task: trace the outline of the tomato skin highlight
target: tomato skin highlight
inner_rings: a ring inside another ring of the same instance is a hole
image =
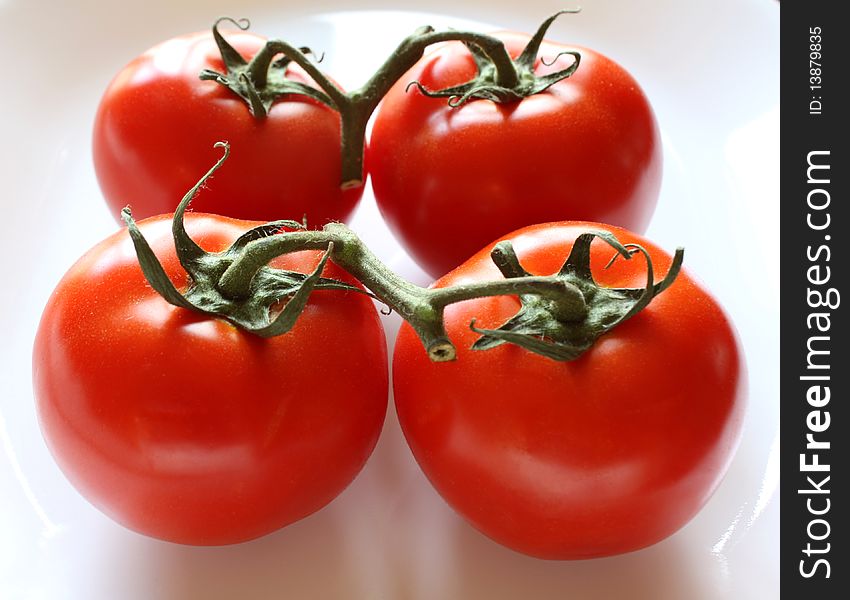
[[[143,534],[185,544],[214,545],[241,542],[272,532],[321,508],[338,495],[360,471],[376,444],[385,416],[388,394],[386,346],[381,322],[369,297],[349,292],[315,290],[292,332],[264,340],[225,322],[170,305],[146,284],[127,231],[119,231],[92,249],[73,266],[54,291],[43,314],[34,345],[33,372],[37,412],[44,436],[62,471],[83,496],[119,523]],[[188,234],[209,251],[221,251],[254,223],[195,213],[186,216]],[[175,255],[169,216],[143,220],[139,226],[178,288],[187,281]],[[301,252],[278,260],[276,265],[309,273],[318,262],[319,252]],[[324,275],[351,281],[344,272],[329,262]]]
[[[373,126],[368,155],[374,193],[381,212],[394,234],[423,269],[435,276],[442,275],[494,239],[524,225],[569,219],[606,222],[639,232],[645,231],[656,204],[661,182],[662,156],[660,135],[652,108],[637,82],[620,65],[591,49],[544,42],[539,55],[548,61],[567,49],[581,52],[581,62],[575,73],[542,93],[525,98],[517,104],[499,105],[487,100],[475,100],[451,109],[444,98],[427,98],[409,83],[416,80],[431,91],[463,83],[476,73],[469,51],[459,43],[448,43],[428,55],[399,80],[383,100]],[[512,57],[518,55],[529,38],[525,34],[499,33]],[[549,68],[538,63],[539,74],[567,67],[572,59],[567,56]]]
[[[468,326],[473,318],[479,328],[495,328],[515,313],[519,303],[515,297],[486,298],[457,304],[446,308],[447,332],[458,348],[457,361],[437,365],[428,360],[412,329],[405,323],[399,334],[393,358],[393,383],[398,417],[413,454],[432,484],[454,510],[487,536],[519,552],[548,559],[577,559],[606,556],[636,550],[660,541],[684,526],[704,505],[726,472],[739,439],[745,402],[745,367],[734,329],[718,303],[684,269],[674,283],[641,312],[603,336],[588,352],[575,361],[558,363],[509,344],[481,352],[469,349],[477,336]],[[671,263],[671,257],[640,236],[612,227],[589,223],[557,223],[528,227],[510,235],[523,266],[532,274],[547,275],[558,271],[577,235],[589,229],[609,229],[624,243],[639,243],[650,252],[659,280]],[[598,241],[593,244],[591,264],[596,280],[605,286],[643,287],[646,281],[643,261],[638,257],[604,268],[614,251]],[[488,255],[492,244],[434,284],[439,287],[500,276]]]
[[[234,151],[227,166],[210,181],[204,194],[204,207],[207,212],[248,220],[307,219],[309,227],[319,227],[329,221],[348,221],[363,194],[363,186],[340,190],[340,121],[337,112],[309,98],[289,96],[275,103],[264,121],[255,120],[244,101],[215,81],[201,81],[198,76],[202,69],[225,70],[216,45],[209,31],[176,37],[160,44],[134,59],[118,73],[103,95],[95,119],[93,134],[93,158],[98,181],[113,216],[118,220],[121,209],[130,204],[137,219],[171,212],[218,155],[212,146],[219,141],[228,141]],[[246,32],[226,32],[227,40],[248,59],[263,46],[265,39]],[[312,82],[297,66],[290,67],[291,78],[306,83]]]

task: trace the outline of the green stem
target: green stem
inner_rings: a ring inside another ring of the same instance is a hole
[[[496,329],[478,329],[473,322],[469,326],[480,335],[471,348],[482,351],[508,342],[554,360],[574,360],[591,347],[597,338],[644,309],[654,297],[672,284],[683,261],[682,249],[676,251],[666,277],[657,284],[650,254],[638,244],[621,244],[611,232],[591,230],[576,237],[571,252],[558,272],[550,276],[533,276],[522,267],[509,240],[495,244],[490,256],[505,278],[433,289],[417,286],[394,273],[343,223],[329,223],[320,231],[302,230],[294,221],[277,221],[254,227],[237,238],[229,248],[219,253],[207,252],[193,241],[184,227],[184,216],[195,194],[225,161],[230,150],[226,142],[217,144],[225,149],[221,158],[182,199],[173,216],[172,233],[178,258],[188,275],[189,286],[183,292],[176,289],[127,209],[122,212],[146,280],[164,299],[174,305],[224,319],[263,338],[284,334],[294,326],[314,290],[345,290],[364,293],[363,288],[321,276],[328,258],[359,281],[373,296],[397,312],[418,334],[432,361],[453,360],[457,354],[444,326],[444,309],[451,304],[479,298],[508,295],[518,297],[519,307],[515,315]],[[597,285],[590,270],[591,244],[596,238],[607,244],[625,261],[640,253],[646,263],[646,285],[642,288],[608,288]],[[306,250],[325,251],[317,267],[308,274],[271,267],[269,263],[278,256]]]
[[[369,119],[376,106],[362,102],[357,102],[356,97],[352,95],[353,101],[344,104],[340,110],[341,120],[341,179],[340,186],[342,190],[360,187],[364,184],[364,168],[366,133]]]
[[[519,76],[513,60],[508,53],[502,41],[490,35],[465,31],[449,31],[435,32],[429,26],[419,29],[402,41],[396,49],[369,80],[355,93],[378,102],[400,78],[421,58],[428,46],[445,41],[459,41],[477,46],[493,61],[497,74],[497,83],[506,87],[515,87],[519,82]]]
[[[248,298],[252,292],[254,278],[271,260],[281,255],[304,250],[325,250],[331,247],[331,260],[359,281],[378,298],[413,326],[429,353],[436,360],[452,360],[455,356],[454,347],[448,339],[443,324],[443,309],[450,304],[478,298],[502,295],[534,295],[548,300],[560,318],[566,321],[579,321],[587,314],[587,308],[581,291],[572,285],[553,277],[526,277],[465,284],[449,288],[431,289],[417,286],[401,278],[380,261],[352,230],[340,223],[329,223],[320,231],[298,231],[259,239],[247,244],[222,275],[217,286],[223,296],[235,300]]]
[[[344,92],[326,76],[295,46],[279,40],[270,41],[260,52],[270,56],[263,58],[267,68],[272,56],[282,54],[303,68],[330,98],[341,117],[341,153],[342,159],[341,188],[346,189],[362,185],[366,131],[369,120],[383,98],[394,84],[421,58],[428,47],[434,44],[447,41],[460,41],[478,46],[494,63],[499,84],[512,88],[520,82],[517,70],[502,41],[489,35],[472,32],[454,31],[435,32],[423,27],[404,39],[390,56],[363,86],[348,93]],[[258,61],[254,81],[257,86],[265,85],[265,79],[261,77],[262,63]]]
[[[269,40],[254,57],[248,67],[248,72],[253,83],[259,89],[266,87],[268,83],[267,77],[270,66],[274,58],[281,54],[300,66],[323,90],[337,108],[347,102],[346,94],[315,65],[304,52],[302,48],[296,47],[283,40]]]
[[[272,103],[279,97],[294,94],[306,95],[325,104],[339,112],[341,121],[341,155],[342,161],[340,185],[343,189],[362,186],[366,129],[370,118],[383,98],[400,78],[419,61],[428,47],[439,42],[460,41],[467,45],[475,58],[479,73],[473,80],[455,88],[433,92],[420,88],[424,94],[439,96],[444,92],[450,99],[449,106],[456,106],[473,98],[485,98],[500,102],[511,102],[542,91],[557,79],[567,77],[574,71],[577,64],[556,77],[549,75],[546,84],[534,85],[537,79],[531,66],[522,61],[512,59],[502,41],[493,36],[469,31],[435,31],[430,27],[421,27],[404,39],[368,81],[358,89],[345,93],[310,60],[305,48],[299,48],[283,40],[269,40],[248,64],[223,38],[217,28],[221,21],[230,20],[243,29],[248,25],[228,19],[219,19],[212,29],[229,72],[222,74],[207,70],[201,74],[201,78],[213,80],[228,87],[244,99],[257,119],[264,119]],[[275,57],[280,55],[299,65],[314,81],[320,89],[283,79],[272,82],[269,77]],[[539,39],[557,15],[553,15],[537,30]]]

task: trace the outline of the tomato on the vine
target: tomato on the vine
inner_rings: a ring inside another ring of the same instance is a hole
[[[509,343],[482,351],[469,349],[479,335],[471,329],[496,328],[517,312],[519,301],[515,295],[481,298],[452,305],[445,310],[446,330],[459,349],[456,362],[433,364],[409,324],[401,326],[392,363],[395,401],[402,429],[421,468],[444,499],[474,526],[493,539],[516,550],[536,556],[561,559],[603,556],[639,549],[671,535],[692,518],[712,494],[727,469],[738,440],[743,417],[745,369],[734,329],[716,300],[685,270],[666,290],[645,308],[603,335],[578,359],[560,363]],[[533,275],[548,275],[559,270],[577,235],[591,229],[612,231],[623,244],[638,243],[650,253],[656,273],[665,273],[671,266],[671,257],[639,236],[614,227],[584,223],[556,223],[529,227],[509,235],[523,267]],[[645,264],[639,254],[605,268],[615,251],[597,239],[590,247],[591,272],[602,287],[642,288],[646,282]],[[436,288],[500,277],[489,255],[490,246],[435,283]]]
[[[34,345],[33,376],[38,415],[46,441],[64,473],[88,500],[128,528],[159,538],[190,544],[234,543],[263,535],[316,511],[337,496],[359,472],[375,445],[387,410],[388,382],[385,340],[377,312],[369,297],[352,292],[315,290],[293,329],[285,335],[264,339],[241,330],[223,320],[170,305],[146,282],[126,229],[97,244],[72,267],[54,291],[43,314]],[[212,215],[187,215],[187,229],[200,246],[214,253],[223,249],[253,224]],[[157,217],[139,223],[142,231],[176,287],[185,286],[187,276],[176,258],[170,219]],[[319,255],[310,250],[275,259],[276,267],[309,274],[317,264]],[[330,262],[324,275],[343,281],[353,281]]]
[[[204,201],[207,212],[243,219],[270,221],[283,218],[305,219],[312,228],[330,221],[347,221],[362,196],[363,186],[340,189],[340,122],[338,114],[322,103],[298,94],[274,103],[264,119],[254,118],[244,100],[215,81],[199,80],[201,70],[225,71],[224,64],[212,33],[204,32],[173,38],[138,56],[118,73],[105,92],[95,118],[93,141],[94,166],[102,192],[116,220],[123,206],[131,205],[139,218],[172,212],[184,194],[215,157],[210,150],[215,142],[226,139],[234,150],[230,168],[208,183]],[[226,39],[246,60],[255,55],[267,40],[246,32],[229,32]],[[287,78],[313,86],[312,80],[296,65],[289,65]]]
[[[542,74],[566,68],[574,58],[566,55],[546,65],[565,51],[577,51],[582,56],[576,72],[541,92],[504,105],[479,99],[451,108],[445,99],[426,97],[411,81],[431,91],[458,85],[476,75],[476,65],[467,47],[452,41],[422,58],[384,97],[373,126],[368,155],[373,187],[380,211],[413,258],[430,274],[440,276],[497,237],[525,225],[569,219],[610,223],[640,232],[645,230],[656,204],[661,181],[662,155],[659,131],[649,101],[633,77],[621,65],[591,49],[543,42],[535,64],[535,73]],[[503,40],[510,55],[515,58],[530,39],[526,34],[504,33],[495,36]]]

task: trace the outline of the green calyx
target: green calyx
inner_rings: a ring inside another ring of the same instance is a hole
[[[228,88],[245,101],[254,117],[258,119],[265,119],[273,103],[284,96],[293,95],[306,96],[329,106],[334,106],[331,98],[320,90],[304,83],[287,78],[287,71],[292,62],[291,58],[285,55],[275,60],[279,53],[275,53],[273,45],[268,44],[248,62],[223,36],[219,30],[219,25],[225,21],[232,23],[241,30],[247,30],[251,23],[245,19],[236,20],[228,17],[221,17],[212,26],[212,32],[227,72],[222,73],[209,69],[203,70],[199,75],[199,79],[214,81]],[[308,47],[299,47],[298,54],[305,59],[313,53]]]
[[[581,56],[577,51],[563,52],[543,64],[551,65],[562,56],[569,55],[575,59],[569,66],[559,71],[541,76],[535,74],[535,65],[541,44],[550,26],[560,15],[579,12],[577,10],[563,10],[546,19],[539,27],[519,56],[506,63],[501,56],[487,51],[481,46],[474,42],[463,40],[475,61],[477,72],[476,76],[466,83],[439,90],[429,90],[416,80],[407,87],[416,86],[425,96],[437,98],[448,98],[449,106],[458,107],[471,100],[483,99],[503,104],[517,102],[529,96],[541,93],[556,83],[571,76],[579,67]]]
[[[223,142],[215,145],[225,149],[223,156],[197,184],[184,196],[173,215],[172,230],[178,259],[189,276],[189,287],[183,292],[178,291],[166,273],[136,224],[128,207],[122,210],[122,218],[127,226],[144,275],[152,287],[167,301],[176,306],[224,319],[245,330],[262,337],[281,335],[289,331],[306,305],[310,294],[315,289],[329,289],[362,292],[359,288],[321,276],[333,246],[329,247],[312,273],[306,274],[264,266],[255,272],[250,284],[250,294],[242,298],[233,298],[223,294],[218,284],[221,276],[251,243],[287,229],[304,229],[303,225],[294,221],[284,220],[267,223],[251,229],[243,234],[227,249],[220,253],[211,253],[204,250],[191,239],[184,226],[184,215],[192,199],[204,183],[221,165],[229,154],[229,146]],[[285,301],[284,307],[275,314],[273,309]]]
[[[684,255],[684,249],[677,249],[667,274],[661,282],[655,283],[652,261],[647,251],[638,244],[621,244],[611,233],[603,231],[590,231],[577,237],[568,259],[553,278],[577,289],[583,301],[564,311],[564,305],[544,296],[532,294],[519,295],[521,307],[513,317],[497,329],[479,329],[472,323],[471,328],[482,336],[473,344],[473,349],[484,350],[506,343],[511,343],[552,359],[562,361],[574,360],[590,348],[598,338],[645,308],[654,297],[669,287],[679,273]],[[644,288],[609,288],[600,286],[594,281],[590,267],[590,244],[596,236],[607,243],[616,251],[608,267],[619,257],[629,260],[637,253],[643,254],[647,267],[647,282]],[[508,240],[495,246],[491,256],[506,278],[532,277],[520,265]]]

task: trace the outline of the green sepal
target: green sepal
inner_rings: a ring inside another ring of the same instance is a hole
[[[313,290],[335,290],[372,295],[360,288],[334,279],[320,276],[334,246],[331,242],[314,271],[308,274],[265,266],[256,272],[250,282],[250,293],[244,298],[230,298],[221,293],[218,285],[222,275],[241,255],[246,246],[254,241],[283,232],[287,229],[304,229],[303,224],[289,220],[276,221],[255,227],[245,232],[226,250],[216,253],[207,252],[193,241],[186,230],[184,221],[185,213],[196,193],[229,156],[229,145],[221,142],[215,145],[224,148],[224,155],[183,198],[175,211],[172,221],[172,231],[177,256],[188,275],[189,282],[186,290],[180,292],[170,279],[134,220],[129,206],[123,210],[121,215],[128,228],[143,274],[151,286],[170,304],[226,320],[243,329],[262,337],[269,337],[285,333],[290,330],[305,307]]]
[[[214,39],[219,49],[226,73],[220,73],[211,69],[203,69],[199,75],[199,79],[214,81],[226,87],[243,99],[254,117],[258,119],[265,119],[275,101],[282,97],[292,95],[309,97],[316,101],[331,106],[335,106],[327,94],[312,86],[286,78],[287,70],[292,60],[285,56],[273,61],[273,53],[266,49],[259,51],[249,63],[224,37],[218,29],[221,22],[228,21],[243,31],[249,28],[250,23],[245,19],[237,20],[227,17],[222,17],[215,21],[212,30]],[[301,47],[297,50],[305,55],[313,54],[309,47]]]
[[[556,83],[569,77],[578,69],[581,59],[580,53],[576,51],[566,51],[559,54],[549,63],[544,62],[547,66],[553,64],[560,56],[571,55],[575,60],[566,68],[556,72],[540,76],[533,71],[541,43],[551,24],[562,14],[579,12],[575,10],[562,10],[546,19],[539,27],[519,56],[512,61],[517,74],[516,86],[508,87],[498,83],[499,72],[493,59],[477,44],[464,41],[476,64],[476,75],[466,83],[437,90],[429,90],[417,81],[411,82],[407,87],[415,86],[425,96],[435,98],[448,98],[449,107],[458,107],[471,100],[488,100],[502,104],[516,102],[524,98],[541,93]]]
[[[590,231],[577,237],[569,256],[555,277],[581,290],[587,308],[584,314],[577,313],[566,315],[559,311],[559,304],[551,299],[537,294],[523,294],[519,296],[520,308],[515,315],[495,330],[476,328],[474,320],[469,327],[481,336],[472,345],[473,350],[486,350],[506,343],[510,343],[555,360],[564,361],[576,359],[591,347],[598,338],[644,309],[655,296],[667,289],[679,273],[684,256],[684,249],[677,249],[669,270],[661,282],[655,283],[653,265],[649,253],[638,244],[621,244],[614,235],[605,231]],[[597,236],[617,251],[608,266],[619,257],[629,260],[638,252],[645,258],[647,282],[643,288],[609,288],[600,286],[594,281],[590,267],[590,244]],[[526,277],[531,276],[521,266],[509,242],[500,242],[490,255],[506,277]]]

